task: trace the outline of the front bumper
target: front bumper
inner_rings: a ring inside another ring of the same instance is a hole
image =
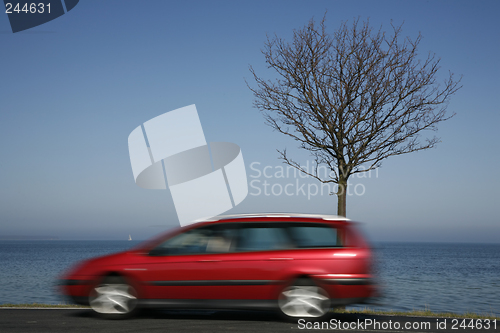
[[[95,280],[91,277],[77,277],[79,278],[62,279],[58,280],[57,284],[61,293],[65,296],[70,299],[72,303],[83,305],[89,305],[88,296],[92,287],[95,283]]]

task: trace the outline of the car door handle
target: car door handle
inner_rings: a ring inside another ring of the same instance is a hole
[[[269,258],[269,260],[276,261],[282,261],[289,260],[293,260],[293,258]]]
[[[219,262],[222,260],[214,260],[209,259],[205,260],[198,260],[198,262]]]

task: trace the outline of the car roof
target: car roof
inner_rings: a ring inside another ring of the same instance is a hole
[[[208,218],[197,220],[193,222],[214,222],[218,221],[223,222],[228,221],[234,222],[239,220],[254,219],[264,218],[266,219],[284,219],[282,218],[291,219],[310,219],[315,220],[338,221],[350,221],[345,217],[334,215],[311,214],[299,213],[252,213],[250,214],[242,214],[224,215],[216,216]]]

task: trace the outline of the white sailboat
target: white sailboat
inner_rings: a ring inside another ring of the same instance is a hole
[[[130,233],[129,236],[128,241],[131,241],[132,239]]]

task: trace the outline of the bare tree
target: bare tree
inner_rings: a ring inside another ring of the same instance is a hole
[[[424,132],[437,130],[436,125],[452,116],[447,114],[448,99],[459,89],[460,79],[455,79],[453,73],[448,73],[441,84],[437,82],[440,59],[430,52],[424,59],[419,59],[418,46],[422,38],[420,34],[415,40],[401,36],[402,26],[393,26],[390,32],[372,29],[369,23],[356,20],[351,24],[344,23],[332,35],[326,31],[324,17],[319,26],[312,19],[304,28],[294,31],[293,40],[289,43],[278,37],[268,38],[262,53],[269,68],[274,69],[277,79],[266,80],[258,76],[251,66],[250,70],[257,84],[256,88],[250,87],[255,97],[254,106],[263,112],[267,123],[276,130],[293,138],[315,158],[316,170],[307,170],[288,156],[286,150],[277,150],[284,162],[324,183],[338,183],[338,215],[345,216],[348,178],[354,174],[368,171],[380,167],[383,160],[389,157],[431,148],[440,140],[436,137],[423,137]],[[331,172],[327,179],[318,173],[318,165],[326,165]]]

